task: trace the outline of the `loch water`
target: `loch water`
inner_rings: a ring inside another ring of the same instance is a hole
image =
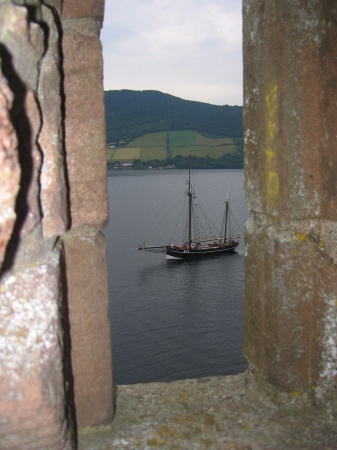
[[[104,231],[107,240],[110,312],[114,385],[173,380],[240,373],[246,369],[246,362],[242,353],[243,336],[244,260],[245,247],[242,239],[236,253],[228,254],[216,258],[194,261],[166,260],[164,254],[155,254],[137,250],[138,245],[144,241],[149,245],[166,245],[171,237],[175,244],[181,243],[173,232],[182,231],[176,225],[186,193],[187,173],[183,170],[121,171],[110,171],[108,179],[109,207],[109,222]],[[224,200],[229,188],[231,209],[242,232],[248,216],[244,201],[243,170],[200,170],[195,172],[192,183],[203,209],[215,224],[220,226],[223,214]]]

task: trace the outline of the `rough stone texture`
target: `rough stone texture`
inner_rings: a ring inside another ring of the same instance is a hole
[[[246,192],[248,204],[253,211],[277,217],[302,220],[315,218],[335,220],[337,216],[336,152],[331,151],[336,142],[335,127],[337,118],[336,97],[337,63],[334,50],[337,37],[337,5],[331,0],[304,2],[300,0],[279,2],[274,1],[266,2],[256,0],[244,2],[244,63],[245,148]]]
[[[9,118],[9,112],[12,102],[12,94],[2,76],[0,68],[0,165],[1,169],[0,186],[0,202],[1,206],[0,221],[0,269],[5,256],[6,249],[13,230],[16,217],[15,208],[16,197],[19,189],[20,169],[18,159],[16,134]]]
[[[337,6],[334,0],[244,0],[244,104],[246,192],[251,217],[247,230],[245,333],[245,351],[254,375],[246,385],[243,377],[120,388],[120,413],[111,427],[81,433],[81,447],[100,448],[335,448],[336,434],[337,325],[336,276],[337,253],[336,118],[337,62],[335,52],[337,36]],[[0,0],[0,55],[2,75],[0,82],[0,160],[3,170],[0,179],[0,254],[3,261],[0,284],[0,447],[4,449],[75,449],[72,416],[72,375],[68,352],[71,344],[77,420],[84,425],[110,422],[113,413],[105,242],[99,231],[107,219],[106,168],[101,46],[98,37],[103,15],[104,0]],[[63,274],[62,256],[57,241],[67,228],[67,193],[70,200],[72,229],[63,239],[66,251],[67,277]],[[287,394],[264,385],[266,380],[289,389]],[[66,293],[69,297],[71,340],[69,329]],[[312,407],[310,393],[323,409]],[[64,173],[64,150],[67,159],[68,179]]]
[[[43,121],[38,140],[40,146],[43,150],[44,157],[41,172],[41,204],[43,215],[43,233],[46,238],[62,235],[66,231],[68,222],[68,211],[66,186],[64,170],[65,164],[63,146],[62,110],[61,89],[60,61],[59,50],[59,34],[52,11],[43,5],[42,10],[42,19],[44,23],[48,25],[48,46],[40,67],[41,74],[39,81],[38,93]]]
[[[301,222],[297,228],[281,226],[259,227],[255,221],[250,220],[246,228],[246,237],[247,253],[245,265],[247,283],[254,279],[254,290],[249,283],[245,316],[245,333],[249,336],[245,340],[245,353],[249,355],[250,361],[269,381],[292,390],[311,391],[317,382],[322,342],[317,337],[320,332],[320,323],[323,315],[322,286],[314,277],[315,272],[318,277],[320,268],[329,265],[324,248],[318,247],[319,237],[316,228],[304,230]],[[296,301],[292,298],[296,294]]]
[[[44,4],[47,5],[51,6],[54,10],[55,9],[59,17],[61,17],[62,12],[62,8],[64,0],[44,0]]]
[[[80,426],[105,424],[111,421],[113,413],[110,332],[107,297],[108,286],[106,264],[106,250],[105,239],[103,235],[92,230],[91,235],[88,229],[86,232],[75,235],[70,233],[64,241],[67,270],[67,280],[69,301],[69,313],[72,336],[72,362],[74,377],[75,398],[77,421]]]
[[[63,19],[73,18],[78,19],[84,18],[97,19],[102,23],[103,19],[104,11],[104,0],[91,0],[83,1],[79,2],[78,0],[67,0],[64,4],[62,18]]]
[[[0,405],[0,449],[9,449],[42,450],[47,449],[68,449],[72,448],[68,425],[64,410],[65,396],[63,374],[63,366],[62,331],[58,311],[61,306],[61,291],[59,262],[60,256],[59,251],[41,247],[39,257],[29,266],[17,273],[9,274],[3,278],[0,287],[1,318],[0,325],[0,358],[1,362]]]
[[[60,191],[65,193],[62,158],[54,158],[62,153],[60,82],[59,68],[55,63],[59,58],[59,39],[56,29],[57,18],[37,0],[26,2],[2,0],[0,4],[0,57],[3,76],[0,83],[1,125],[1,157],[3,162],[1,180],[1,215],[8,209],[8,219],[14,220],[10,226],[0,227],[0,242],[8,243],[0,276],[0,442],[0,449],[69,449],[75,447],[74,426],[71,415],[71,394],[69,390],[71,375],[68,369],[70,359],[64,346],[66,328],[64,287],[61,280],[62,267],[60,250],[57,244],[57,237],[65,231],[66,195],[55,201]],[[48,172],[46,168],[58,164]]]
[[[3,261],[0,283],[0,376],[0,449],[66,449],[75,448],[73,390],[75,384],[77,416],[80,423],[89,424],[107,423],[112,417],[112,383],[105,242],[98,229],[107,221],[105,133],[102,76],[102,51],[98,36],[102,22],[104,2],[61,0],[0,0],[0,160],[2,172],[0,179],[0,265]],[[65,238],[68,264],[65,269],[60,247],[68,226],[69,197],[73,230]],[[63,10],[68,23],[60,23]],[[71,362],[76,368],[74,381]]]
[[[244,128],[245,150],[245,183],[246,197],[251,216],[247,229],[247,239],[245,313],[245,354],[251,366],[266,379],[290,390],[315,393],[316,399],[329,408],[336,402],[337,362],[337,310],[336,296],[337,276],[336,255],[337,215],[336,153],[337,93],[337,61],[335,57],[335,44],[337,37],[337,4],[332,1],[273,1],[249,0],[243,2],[244,24]]]
[[[113,419],[111,351],[108,306],[107,267],[105,241],[99,230],[106,223],[108,215],[106,161],[106,155],[102,49],[98,36],[102,21],[104,2],[70,2],[64,2],[62,19],[63,35],[62,39],[66,120],[65,127],[65,138],[67,153],[67,168],[70,190],[71,231],[65,241],[70,320],[70,325],[72,332],[72,365],[74,373],[74,385],[77,420],[80,425],[93,425],[107,423]]]
[[[70,200],[72,227],[75,228],[84,225],[88,225],[99,228],[105,224],[108,216],[107,197],[106,163],[105,126],[102,79],[102,57],[100,40],[95,36],[84,36],[70,29],[64,31],[63,42],[66,104],[66,139],[68,174],[71,187],[70,194]]]
[[[2,45],[0,52],[3,74],[6,79],[13,94],[13,102],[11,110],[11,120],[17,136],[18,144],[18,150],[20,165],[26,169],[21,171],[21,188],[17,198],[16,211],[21,223],[19,233],[17,232],[15,238],[23,237],[30,233],[41,220],[41,214],[39,202],[39,173],[41,165],[41,155],[36,143],[41,123],[41,118],[35,96],[35,91],[37,87],[39,67],[39,62],[44,49],[41,45],[33,46],[29,38],[31,34],[38,35],[37,24],[32,24],[32,28],[27,18],[27,9],[23,7],[17,7],[7,0],[0,4],[0,41]]]
[[[178,381],[170,383],[151,383],[118,387],[117,413],[113,423],[107,427],[85,428],[79,431],[79,450],[126,450],[159,448],[165,450],[179,449],[212,450],[311,449],[336,449],[337,433],[337,417],[315,407],[298,392],[288,393],[258,383],[246,374],[232,376],[193,380]]]

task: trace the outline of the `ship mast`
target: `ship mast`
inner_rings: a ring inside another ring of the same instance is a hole
[[[228,217],[229,201],[229,196],[227,192],[227,199],[225,201],[226,205],[225,214],[225,221],[224,238],[224,243],[227,239],[227,227]]]
[[[189,156],[189,168],[188,185],[188,189],[187,194],[189,198],[188,221],[188,248],[189,252],[191,250],[192,232],[192,195],[191,176],[191,153]]]

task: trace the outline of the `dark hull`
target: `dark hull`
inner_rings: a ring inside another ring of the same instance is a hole
[[[186,250],[182,249],[178,247],[167,247],[165,252],[168,259],[173,259],[194,260],[206,258],[210,258],[220,256],[223,254],[228,253],[235,251],[235,249],[239,244],[239,242],[234,242],[224,246],[203,248]]]

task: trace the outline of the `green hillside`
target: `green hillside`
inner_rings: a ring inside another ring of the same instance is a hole
[[[145,162],[157,159],[162,161],[168,158],[173,158],[179,155],[184,156],[193,155],[202,158],[210,157],[211,158],[218,158],[222,156],[226,153],[236,152],[238,149],[233,139],[229,138],[212,138],[204,136],[197,132],[190,130],[185,131],[173,131],[161,132],[150,134],[137,138],[124,146],[107,149],[107,153],[108,161],[125,161],[139,159]]]
[[[113,90],[105,92],[105,105],[107,136],[107,143],[124,141],[129,142],[136,138],[147,134],[165,131],[193,130],[211,137],[232,137],[242,138],[242,106],[221,106],[193,101],[184,100],[174,96],[157,91],[149,91]]]
[[[195,167],[220,168],[243,168],[242,119],[242,106],[219,106],[198,102],[184,100],[158,91],[138,91],[122,90],[105,92],[105,102],[107,137],[107,152],[108,166],[112,167],[116,162],[133,162],[133,168],[145,168],[147,164],[156,167],[163,165],[173,165],[177,167],[184,167],[187,163],[187,156],[191,153],[195,158]]]

